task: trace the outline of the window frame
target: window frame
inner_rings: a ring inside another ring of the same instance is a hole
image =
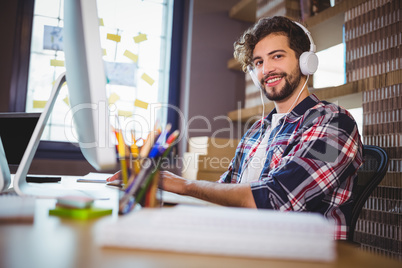
[[[19,0],[17,13],[15,33],[15,44],[16,50],[13,56],[13,66],[12,75],[10,83],[10,91],[9,112],[25,112],[28,84],[28,77],[30,58],[32,31],[34,12],[35,0]],[[183,21],[185,10],[185,0],[174,0],[173,6],[171,55],[169,78],[169,84],[168,103],[177,107],[179,104],[181,61],[181,52],[183,33]],[[69,142],[47,141],[40,141],[35,158],[49,159],[47,158],[69,160],[86,160],[78,145]],[[174,111],[168,110],[167,119],[168,123],[172,123],[173,129],[178,129],[178,115]]]

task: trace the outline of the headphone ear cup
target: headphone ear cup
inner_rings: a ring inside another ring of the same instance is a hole
[[[300,69],[303,75],[311,75],[315,73],[318,67],[318,59],[317,55],[313,52],[311,51],[306,52],[302,53],[299,59],[299,63]]]

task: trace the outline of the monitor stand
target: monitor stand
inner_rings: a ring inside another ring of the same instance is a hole
[[[58,95],[62,86],[66,80],[66,73],[64,72],[57,79],[52,89],[50,97],[45,106],[44,110],[39,118],[39,119],[33,133],[25,151],[19,166],[14,177],[13,184],[14,191],[21,196],[33,196],[41,198],[55,198],[66,195],[87,196],[98,199],[103,199],[108,198],[104,193],[93,190],[82,190],[67,188],[60,184],[53,184],[41,185],[27,182],[26,178],[33,159],[36,152],[43,132],[50,115],[52,111]]]

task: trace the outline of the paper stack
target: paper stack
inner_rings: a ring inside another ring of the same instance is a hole
[[[117,222],[105,222],[98,230],[97,236],[99,245],[109,247],[131,248],[183,252],[202,254],[239,256],[257,258],[270,258],[293,259],[313,261],[334,261],[335,255],[334,227],[320,214],[304,213],[287,213],[269,210],[262,210],[239,208],[188,206],[180,205],[172,208],[150,209],[144,209],[119,218]]]
[[[235,154],[236,148],[240,140],[235,139],[219,138],[214,138],[203,136],[199,137],[194,137],[189,139],[188,152],[184,154],[183,161],[182,176],[188,179],[201,180],[217,181],[220,177],[227,169],[231,161]]]

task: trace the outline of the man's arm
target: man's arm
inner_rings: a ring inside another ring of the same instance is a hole
[[[208,181],[196,180],[188,180],[167,171],[161,171],[162,185],[163,189],[167,191],[173,192],[178,194],[187,195],[221,205],[227,206],[240,207],[257,208],[252,194],[250,184],[235,184],[217,183]]]

